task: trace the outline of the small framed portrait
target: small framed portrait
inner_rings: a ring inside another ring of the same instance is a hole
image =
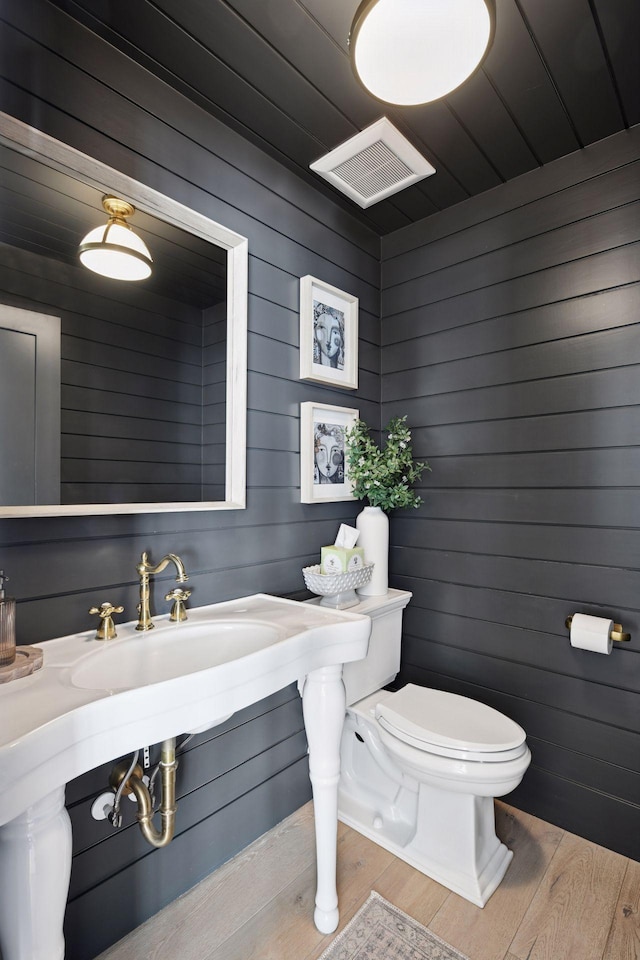
[[[346,430],[353,426],[359,415],[359,411],[355,409],[306,402],[301,404],[301,503],[331,502],[355,499],[352,493],[346,463]]]
[[[319,382],[348,389],[358,389],[358,298],[310,276],[305,276],[300,279],[300,378]]]

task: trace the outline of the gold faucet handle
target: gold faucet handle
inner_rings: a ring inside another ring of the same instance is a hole
[[[115,607],[109,602],[103,602],[100,607],[92,606],[88,611],[90,615],[98,615],[100,618],[100,623],[97,630],[95,638],[99,640],[107,640],[114,639],[117,635],[113,619],[113,613],[119,614],[125,611],[122,605]]]
[[[174,622],[182,622],[187,620],[185,605],[186,600],[191,596],[191,590],[176,588],[165,595],[165,601],[174,601],[170,613],[170,620]]]

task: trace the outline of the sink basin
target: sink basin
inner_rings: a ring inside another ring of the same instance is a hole
[[[187,622],[171,623],[167,615],[156,617],[154,630],[136,632],[136,621],[117,624],[118,638],[108,641],[96,641],[95,629],[42,642],[44,661],[42,669],[30,676],[0,686],[0,827],[53,788],[102,763],[137,749],[142,743],[156,743],[182,733],[205,730],[223,721],[227,716],[326,666],[360,659],[366,654],[370,625],[369,617],[261,594],[190,609]]]
[[[84,658],[71,670],[71,684],[77,688],[95,690],[120,690],[137,688],[169,680],[246,657],[278,642],[283,634],[273,625],[251,620],[226,620],[216,619],[208,622],[173,624],[100,647]]]

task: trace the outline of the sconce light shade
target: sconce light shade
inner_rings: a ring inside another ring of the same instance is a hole
[[[472,74],[488,50],[493,35],[494,21],[493,0],[364,0],[356,11],[349,39],[351,62],[357,77],[369,92],[382,101],[398,105],[414,105],[427,103],[440,98],[451,92]]]
[[[125,218],[133,215],[135,211],[133,205],[116,197],[106,196],[102,199],[103,206],[109,215],[108,224],[92,229],[83,239],[79,247],[79,259],[85,267],[101,275],[114,279],[130,281],[142,280],[150,276],[153,262],[147,246],[130,227]]]

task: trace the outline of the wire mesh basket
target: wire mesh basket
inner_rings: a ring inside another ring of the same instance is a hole
[[[370,581],[374,566],[374,563],[365,563],[362,567],[345,573],[331,574],[322,574],[320,564],[303,568],[302,573],[308,590],[321,596],[320,604],[343,610],[360,602],[355,590]]]

